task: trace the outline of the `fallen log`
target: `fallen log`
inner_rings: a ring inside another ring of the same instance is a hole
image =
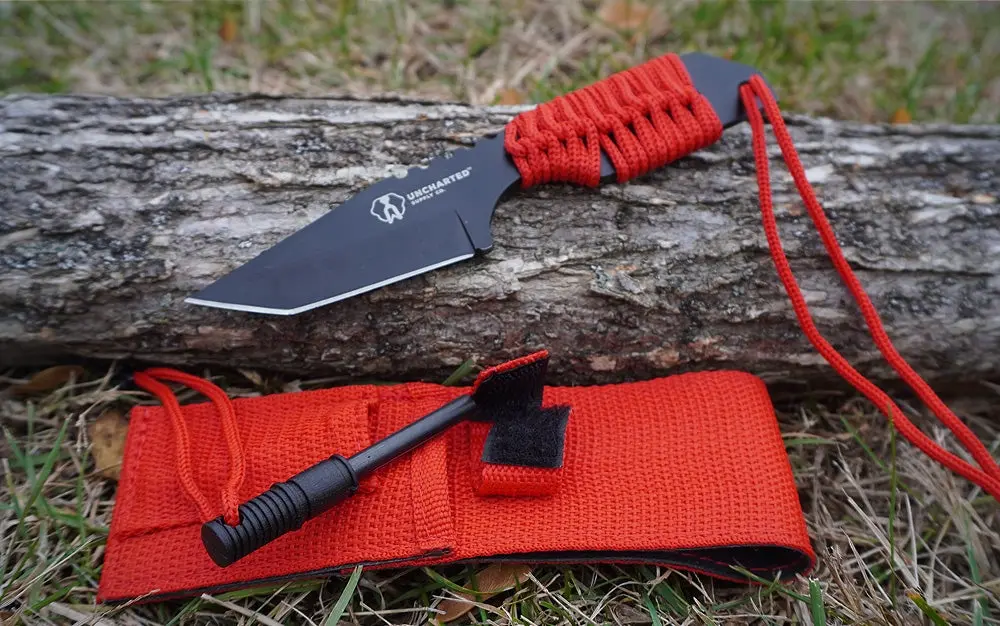
[[[231,312],[185,304],[184,298],[341,203],[367,184],[501,128],[517,110],[400,100],[304,99],[225,95],[161,100],[66,96],[13,96],[0,100],[0,366],[35,365],[69,357],[118,358],[188,367],[213,365],[386,380],[441,379],[468,357],[487,364],[545,346],[553,352],[551,380],[558,383],[608,382],[704,368],[741,368],[771,379],[825,380],[836,377],[803,337],[775,273],[761,229],[748,127],[730,128],[721,143],[629,184],[587,189],[558,185],[516,192],[500,206],[494,220],[495,248],[488,255],[290,318]],[[920,372],[937,382],[992,378],[1000,373],[1000,127],[863,125],[790,117],[791,130],[843,247],[900,350]],[[861,370],[880,379],[889,375],[830,265],[775,151],[774,192],[784,243],[822,331]]]

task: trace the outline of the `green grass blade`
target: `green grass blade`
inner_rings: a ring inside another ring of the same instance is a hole
[[[440,586],[445,587],[456,593],[465,594],[469,594],[474,596],[479,594],[478,589],[464,587],[456,583],[441,575],[432,569],[428,568],[423,568],[423,571]]]
[[[853,438],[862,448],[869,457],[872,460],[884,471],[888,471],[886,464],[881,460],[867,444],[860,435],[860,433],[849,423],[845,417],[840,416],[841,421],[845,428],[849,431]]]
[[[75,589],[75,584],[69,584],[61,587],[54,592],[43,598],[34,602],[29,606],[29,610],[36,613],[48,605],[61,600],[70,594]]]
[[[679,616],[687,616],[690,612],[690,604],[678,590],[666,582],[662,582],[655,587],[656,592],[662,597],[667,604],[671,612]]]
[[[642,597],[649,614],[652,622],[652,626],[662,626],[662,621],[661,621],[655,604],[650,596],[647,594]]]
[[[782,583],[779,579],[769,580],[762,577],[742,567],[736,566],[732,566],[733,570],[764,586],[764,594],[770,594],[776,592],[798,601],[806,603],[810,603],[810,598],[794,591]]]
[[[709,608],[712,613],[718,613],[735,609],[747,604],[753,600],[753,595],[748,594],[740,598],[712,605]]]
[[[24,537],[24,523],[27,516],[40,496],[44,488],[45,484],[53,469],[55,462],[59,455],[60,449],[71,421],[67,419],[64,422],[58,433],[52,448],[46,456],[42,467],[39,472],[34,478],[31,491],[28,498],[24,504],[18,520],[17,531],[18,536]]]
[[[228,592],[215,596],[219,599],[225,601],[233,601],[240,600],[252,597],[269,596],[279,593],[288,594],[298,593],[316,590],[322,586],[323,580],[315,580],[313,581],[306,581],[260,586]]]
[[[338,624],[355,592],[362,573],[363,567],[359,565],[355,568],[347,582],[347,583],[338,600],[334,606],[330,614],[324,622],[324,626],[335,626]]]
[[[810,580],[809,586],[810,596],[810,610],[813,626],[826,626],[827,621],[823,599],[823,592],[818,582],[814,580]]]
[[[200,598],[194,598],[185,603],[183,607],[164,625],[167,626],[174,626],[180,623],[189,616],[194,614],[205,602]]]
[[[987,617],[991,617],[989,613],[988,603],[985,594],[979,593],[973,600],[973,626],[983,626]],[[970,578],[977,587],[982,588],[982,580],[981,573],[978,561],[974,552],[972,542],[967,542],[966,551],[966,557],[969,564]],[[971,531],[969,528],[969,519],[967,515],[962,515],[962,522],[965,529],[965,535],[968,537]]]
[[[405,602],[415,598],[419,598],[422,605],[427,606],[431,601],[429,593],[441,589],[442,585],[435,580],[433,580],[425,584],[418,585],[393,597],[388,600],[387,608],[393,608],[398,606],[402,606]]]
[[[943,618],[934,608],[930,606],[920,594],[914,592],[907,595],[924,615],[936,626],[950,626],[948,621]]]
[[[10,499],[10,506],[14,512],[15,516],[20,519],[23,515],[23,510],[15,494],[16,490],[16,485],[14,481],[14,473],[11,471],[5,471],[5,483]],[[0,554],[0,581],[7,581],[8,567],[8,561],[13,552],[13,542],[8,543]],[[16,457],[21,453],[16,441],[11,435],[8,430],[4,427],[4,434],[7,440],[12,454]]]
[[[846,430],[851,434],[853,439],[860,445],[867,455],[879,468],[888,473],[890,470],[887,464],[875,454],[873,450],[866,444],[857,429],[852,426],[843,416],[839,417]],[[909,495],[918,505],[923,506],[923,501],[919,495],[913,491],[904,483],[900,482],[898,486]]]
[[[442,384],[445,386],[452,386],[456,385],[460,382],[470,373],[475,369],[475,361],[471,358],[469,358],[460,365]]]
[[[3,428],[4,434],[12,456],[14,460],[14,468],[18,467],[23,468],[29,480],[33,479],[34,473],[33,465],[28,460],[25,453],[18,444],[17,440],[10,432],[7,428]]]

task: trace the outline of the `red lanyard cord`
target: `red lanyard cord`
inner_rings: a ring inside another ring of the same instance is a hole
[[[740,88],[740,93],[751,127],[761,210],[767,242],[780,279],[790,299],[800,325],[814,347],[844,379],[873,402],[907,440],[936,461],[979,486],[996,499],[1000,500],[1000,469],[985,446],[976,436],[940,399],[929,386],[909,365],[893,346],[872,303],[845,258],[827,219],[806,176],[805,172],[783,120],[781,112],[768,87],[761,77],[755,76]],[[875,343],[886,360],[946,427],[953,433],[979,466],[975,466],[942,448],[917,428],[882,390],[854,369],[821,334],[814,322],[783,250],[773,209],[764,121],[756,103],[757,97],[761,101],[789,171],[834,266],[858,305]]]
[[[211,400],[219,414],[231,461],[229,478],[221,496],[224,518],[227,524],[234,525],[239,524],[238,491],[245,478],[245,462],[233,404],[224,391],[210,382],[198,377],[168,368],[152,368],[133,375],[136,384],[157,397],[170,417],[176,438],[178,477],[184,490],[198,508],[202,521],[206,522],[219,516],[217,509],[212,507],[195,482],[190,454],[190,439],[180,405],[170,388],[156,379],[161,379],[179,383],[196,390]]]

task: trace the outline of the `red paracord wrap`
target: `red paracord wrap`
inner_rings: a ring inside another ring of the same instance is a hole
[[[766,238],[780,279],[790,299],[801,327],[815,348],[843,378],[872,401],[911,443],[938,462],[981,487],[994,498],[1000,500],[1000,469],[985,446],[967,426],[946,406],[929,386],[909,365],[893,346],[872,303],[845,258],[822,208],[816,198],[783,120],[781,111],[761,76],[754,76],[749,83],[741,87],[740,94],[751,125],[761,208]],[[782,247],[773,210],[764,122],[757,105],[757,97],[761,101],[788,168],[809,214],[836,269],[857,303],[876,346],[890,365],[962,444],[979,466],[974,466],[944,449],[919,430],[884,392],[852,367],[820,333],[813,320]]]
[[[602,148],[613,163],[619,183],[627,181],[715,142],[722,134],[722,124],[708,100],[697,92],[680,58],[674,54],[668,54],[543,104],[519,115],[505,129],[505,148],[521,174],[523,187],[549,182],[567,182],[596,187],[600,181],[600,152]]]
[[[234,410],[231,400],[223,390],[202,378],[167,368],[152,368],[142,372],[136,372],[133,377],[137,385],[156,396],[169,414],[176,438],[176,448],[178,478],[185,492],[196,505],[203,521],[208,521],[217,517],[216,508],[211,505],[195,482],[190,455],[190,441],[182,410],[172,391],[157,379],[167,380],[185,385],[208,397],[214,405],[220,417],[230,458],[230,476],[221,494],[223,516],[227,524],[239,524],[239,505],[238,492],[245,478],[245,462]]]

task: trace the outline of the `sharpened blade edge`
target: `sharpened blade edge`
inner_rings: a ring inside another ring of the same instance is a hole
[[[386,279],[349,292],[343,293],[333,297],[291,309],[281,309],[219,302],[190,297],[185,299],[185,303],[229,310],[289,316],[297,314],[374,290],[448,265],[472,258],[475,254],[468,254],[455,257]]]

